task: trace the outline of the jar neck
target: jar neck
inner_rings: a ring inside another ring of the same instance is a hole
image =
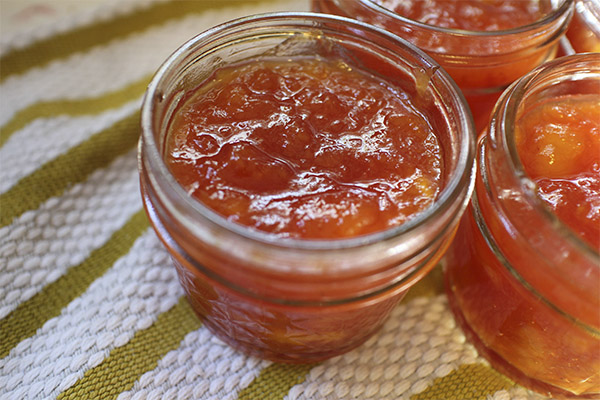
[[[507,161],[507,155],[490,142],[489,137],[484,137],[480,144],[478,161],[479,167],[476,182],[475,196],[486,219],[494,219],[493,229],[500,229],[507,232],[520,247],[528,249],[534,259],[551,267],[561,265],[571,258],[571,262],[581,263],[589,265],[598,265],[598,252],[582,240],[569,228],[557,218],[536,192],[536,184]]]
[[[596,38],[600,39],[600,5],[597,1],[589,0],[575,0],[575,11],[584,24],[587,26]]]
[[[553,98],[593,94],[598,86],[600,73],[600,54],[588,54],[565,57],[548,63],[536,69],[508,88],[496,104],[486,136],[481,140],[479,158],[481,179],[486,193],[498,205],[498,209],[522,231],[532,235],[545,237],[550,231],[578,252],[598,259],[598,250],[583,240],[556,216],[547,204],[538,194],[537,184],[526,172],[517,149],[515,138],[515,129],[522,113],[544,101]],[[534,218],[537,223],[533,226],[528,222],[519,222],[519,216]]]
[[[574,0],[566,0],[547,2],[550,9],[541,19],[531,24],[511,29],[496,31],[470,31],[458,29],[440,27],[409,19],[384,7],[374,0],[313,0],[313,8],[319,11],[348,16],[376,25],[381,26],[407,39],[430,54],[439,61],[445,64],[464,63],[463,57],[467,57],[473,63],[473,57],[487,56],[492,58],[487,60],[481,60],[482,65],[494,65],[499,62],[506,63],[500,58],[512,53],[519,58],[523,56],[518,54],[525,51],[532,51],[557,41],[565,33],[573,14]],[[449,54],[453,57],[443,57]]]
[[[480,140],[478,155],[479,166],[473,203],[487,232],[486,239],[497,251],[498,257],[509,270],[517,271],[519,279],[538,292],[548,303],[590,326],[600,329],[596,311],[600,305],[598,297],[598,282],[600,278],[600,256],[598,251],[580,237],[558,218],[538,194],[536,184],[525,172],[516,149],[514,128],[519,114],[529,102],[535,103],[541,98],[559,93],[561,87],[571,88],[569,76],[579,82],[586,76],[591,79],[598,79],[600,65],[598,55],[566,57],[539,68],[509,88],[496,105],[488,131]],[[583,65],[595,65],[597,67],[585,69]]]

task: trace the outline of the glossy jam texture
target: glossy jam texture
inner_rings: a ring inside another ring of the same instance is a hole
[[[600,97],[596,95],[587,95],[551,99],[525,112],[517,123],[515,131],[515,140],[518,152],[526,172],[537,184],[538,194],[559,218],[592,246],[600,249]]]
[[[531,24],[544,16],[548,10],[541,1],[533,0],[529,1],[525,0],[374,0],[378,4],[407,18],[427,24],[440,27],[473,31],[496,31],[510,29]]]
[[[352,68],[342,61],[313,58],[258,60],[219,70],[184,102],[171,123],[167,146],[167,162],[174,176],[192,196],[231,221],[283,237],[319,239],[356,236],[383,230],[403,223],[432,204],[440,190],[442,161],[440,146],[427,120],[413,105],[407,94],[369,74]]]

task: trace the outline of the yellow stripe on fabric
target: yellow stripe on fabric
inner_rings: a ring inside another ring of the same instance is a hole
[[[79,265],[69,268],[67,272],[56,281],[48,285],[30,299],[21,304],[12,312],[0,321],[0,358],[5,358],[18,343],[34,334],[46,321],[59,315],[62,309],[87,289],[92,282],[104,274],[117,260],[128,252],[136,239],[149,227],[144,211],[140,210],[131,217],[119,230],[114,233],[104,245],[92,251],[88,258]]]
[[[5,125],[0,128],[0,147],[3,146],[13,133],[21,129],[34,120],[40,118],[49,118],[61,115],[67,115],[72,117],[84,115],[97,115],[109,109],[116,108],[141,96],[150,80],[152,76],[147,76],[122,88],[115,91],[103,94],[97,97],[72,100],[59,100],[36,103],[16,113]]]
[[[39,168],[34,172],[18,181],[11,189],[0,195],[0,228],[10,224],[12,220],[27,211],[36,209],[45,201],[53,197],[61,195],[69,186],[84,181],[92,172],[107,165],[119,156],[127,152],[136,145],[139,135],[139,111],[117,122],[110,127],[98,133],[49,162]]]
[[[23,73],[35,67],[43,66],[54,60],[64,58],[75,53],[87,50],[95,46],[105,44],[113,40],[124,37],[170,20],[180,18],[188,14],[202,13],[212,9],[221,9],[226,7],[243,5],[258,0],[180,1],[172,1],[158,3],[133,13],[85,26],[38,41],[24,48],[15,50],[0,58],[0,82],[11,76]]]
[[[258,377],[255,378],[252,383],[238,394],[238,400],[253,400],[257,399],[266,400],[282,400],[292,387],[305,381],[306,376],[312,368],[319,364],[272,364],[262,370]]]
[[[466,364],[444,377],[435,379],[433,383],[424,391],[410,397],[410,400],[424,400],[435,399],[458,400],[483,400],[487,399],[497,391],[510,389],[516,384],[487,365],[479,364]]]
[[[59,395],[57,399],[65,400],[76,399],[114,399],[122,392],[132,388],[136,380],[146,372],[156,368],[160,359],[170,351],[178,348],[185,335],[199,328],[201,323],[183,296],[176,305],[166,312],[158,316],[157,321],[150,327],[142,331],[138,331],[128,343],[111,351],[109,357],[98,366],[88,371],[76,384]]]

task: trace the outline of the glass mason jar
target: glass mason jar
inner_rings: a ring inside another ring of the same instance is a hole
[[[213,28],[195,37],[178,49],[160,68],[148,88],[142,107],[142,134],[139,146],[139,167],[143,200],[152,225],[172,257],[182,285],[193,308],[212,332],[236,349],[264,358],[286,362],[310,362],[335,356],[358,346],[377,330],[408,289],[436,264],[449,245],[472,190],[475,143],[472,122],[466,103],[453,82],[433,60],[407,42],[378,28],[345,18],[308,13],[275,13],[242,18]],[[218,68],[262,55],[288,58],[316,54],[323,58],[342,57],[352,65],[357,65],[409,93],[438,136],[444,157],[442,188],[432,205],[405,224],[371,234],[347,239],[309,240],[283,238],[231,222],[190,196],[176,181],[165,164],[165,142],[168,125],[180,102]]]
[[[598,95],[600,86],[600,54],[590,53],[559,58],[540,67],[514,84],[503,94],[494,111],[487,135],[480,139],[478,154],[478,171],[474,194],[447,257],[445,269],[446,286],[450,304],[457,321],[476,348],[496,368],[523,385],[551,396],[573,398],[600,398],[600,249],[585,241],[559,219],[538,195],[536,183],[525,173],[515,145],[515,123],[525,110],[549,100],[565,96]]]
[[[600,52],[600,1],[596,0],[575,0],[575,10],[573,18],[567,32],[567,36],[574,50],[579,53],[588,52]]]
[[[559,40],[566,30],[571,19],[573,0],[540,0],[548,9],[547,14],[535,23],[512,29],[496,31],[470,31],[440,27],[409,19],[382,6],[375,0],[312,0],[313,11],[346,16],[380,26],[408,40],[429,54],[447,71],[464,93],[472,112],[478,133],[485,128],[489,120],[490,113],[499,96],[508,85],[537,66],[554,57],[558,49]]]

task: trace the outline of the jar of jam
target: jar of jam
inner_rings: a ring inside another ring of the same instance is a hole
[[[536,69],[511,86],[503,95],[495,108],[487,134],[480,139],[475,193],[448,254],[445,272],[447,290],[451,307],[459,324],[482,355],[496,368],[523,385],[556,398],[600,398],[600,69],[600,54],[588,53],[559,58]]]
[[[600,2],[596,0],[575,0],[575,12],[567,33],[567,37],[574,50],[579,53],[588,52],[600,52]]]
[[[571,19],[573,0],[425,0],[312,0],[312,10],[351,17],[380,26],[403,37],[427,52],[448,72],[462,90],[471,108],[478,133],[487,125],[492,108],[503,90],[511,83],[540,64],[555,57],[558,47],[559,40],[566,30]]]
[[[475,140],[469,108],[451,79],[434,61],[411,44],[379,28],[346,18],[309,13],[274,13],[243,18],[213,28],[188,41],[163,64],[149,86],[143,103],[139,163],[143,201],[154,229],[172,257],[182,285],[194,310],[215,335],[242,352],[281,362],[312,362],[338,355],[361,344],[380,327],[407,290],[439,261],[452,239],[472,189]]]

